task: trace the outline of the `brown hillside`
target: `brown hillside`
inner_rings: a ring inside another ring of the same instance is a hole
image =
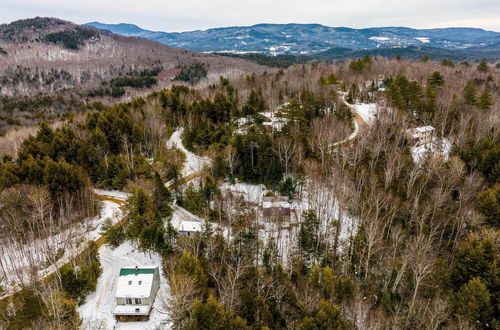
[[[99,86],[102,82],[125,74],[131,70],[139,70],[162,66],[163,72],[158,76],[159,81],[156,88],[169,86],[175,68],[195,62],[204,63],[208,70],[208,76],[205,82],[213,80],[221,75],[232,77],[247,73],[263,71],[263,67],[244,60],[199,53],[191,51],[173,48],[154,42],[138,38],[120,36],[53,18],[33,18],[0,25],[0,47],[6,54],[0,56],[0,85],[2,94],[10,96],[16,94],[30,95],[41,92],[50,93],[66,88],[93,88]],[[89,38],[82,41],[77,50],[68,48],[61,44],[47,41],[48,36],[55,33],[68,31],[73,33],[90,34]],[[128,91],[127,95],[135,93]]]

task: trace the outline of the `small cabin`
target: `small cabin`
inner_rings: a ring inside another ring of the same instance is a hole
[[[195,235],[196,232],[201,232],[202,230],[202,223],[198,221],[181,221],[177,229],[180,235],[186,236],[190,237]]]
[[[269,221],[277,221],[286,222],[290,221],[291,213],[291,205],[288,196],[275,196],[271,197],[264,197],[262,205],[262,213],[264,220]]]
[[[148,320],[155,299],[160,285],[159,266],[144,267],[134,266],[132,267],[124,267],[120,269],[115,297],[116,303],[113,314],[118,321],[131,321]]]

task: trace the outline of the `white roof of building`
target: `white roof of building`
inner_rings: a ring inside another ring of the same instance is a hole
[[[175,228],[179,231],[202,232],[202,223],[197,221],[181,221],[178,228]]]
[[[290,208],[289,196],[274,196],[272,197],[265,197],[263,198],[263,202],[262,204],[263,208],[280,208],[278,207],[285,208]]]
[[[116,294],[114,295],[117,297],[145,298],[150,297],[154,278],[154,272],[157,271],[158,266],[138,267],[133,266],[131,267],[124,267],[120,270],[120,274],[118,278]]]
[[[290,203],[288,202],[283,201],[271,202],[264,201],[263,204],[263,208],[276,208],[280,207],[285,208],[290,208]]]

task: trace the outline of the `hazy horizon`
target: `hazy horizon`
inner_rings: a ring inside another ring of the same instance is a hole
[[[48,0],[41,3],[36,0],[4,0],[0,5],[0,23],[9,23],[15,20],[40,16],[55,17],[81,24],[96,21],[109,24],[127,23],[136,25],[148,30],[171,32],[180,32],[232,26],[249,26],[257,24],[288,24],[292,22],[296,24],[319,24],[332,27],[366,28],[381,27],[408,27],[419,29],[462,27],[479,28],[500,33],[500,6],[497,1],[485,0],[449,0],[438,2],[427,0],[411,0],[403,4],[394,0],[386,0],[383,5],[366,0],[349,3],[339,1],[313,0],[307,2],[295,0],[279,0],[271,2],[260,0],[249,1],[242,3],[226,0],[205,1],[193,0],[170,4],[157,0],[145,0],[139,3],[131,0],[89,0],[82,3],[68,3],[63,0]]]

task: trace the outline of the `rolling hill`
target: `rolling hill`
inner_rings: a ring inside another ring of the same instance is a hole
[[[140,38],[126,37],[61,20],[54,18],[42,18],[38,17],[0,25],[0,48],[3,50],[0,55],[0,86],[3,95],[28,94],[36,92],[52,92],[62,89],[69,89],[77,87],[81,89],[91,88],[100,86],[102,82],[134,72],[140,72],[146,70],[157,70],[158,84],[169,83],[175,74],[177,68],[194,63],[201,63],[207,68],[209,76],[227,75],[259,71],[261,67],[248,61],[198,53],[187,50],[169,47],[159,43]]]
[[[500,33],[474,28],[415,29],[403,27],[389,27],[358,29],[343,27],[330,27],[317,24],[260,24],[251,26],[216,28],[203,31],[193,31],[177,33],[169,33],[145,30],[133,24],[107,24],[96,22],[92,22],[85,25],[123,35],[140,37],[156,41],[174,47],[184,48],[202,52],[259,53],[270,55],[312,55],[346,48],[346,53],[370,50],[374,53],[385,53],[379,49],[403,48],[439,50],[433,52],[442,57],[450,51],[455,52],[460,57],[479,57],[483,56],[496,57],[500,55],[496,50],[491,51],[492,47],[498,47],[500,40]],[[340,51],[334,57],[342,56]]]
[[[231,58],[170,47],[159,43],[141,38],[127,37],[53,18],[37,17],[0,25],[0,135],[15,126],[35,124],[42,120],[57,120],[67,113],[73,115],[95,101],[110,104],[149,94],[153,90],[165,88],[183,82],[175,80],[182,68],[194,66],[204,74],[201,83],[214,83],[222,75],[228,78],[254,72],[263,72],[265,68],[244,59]]]

